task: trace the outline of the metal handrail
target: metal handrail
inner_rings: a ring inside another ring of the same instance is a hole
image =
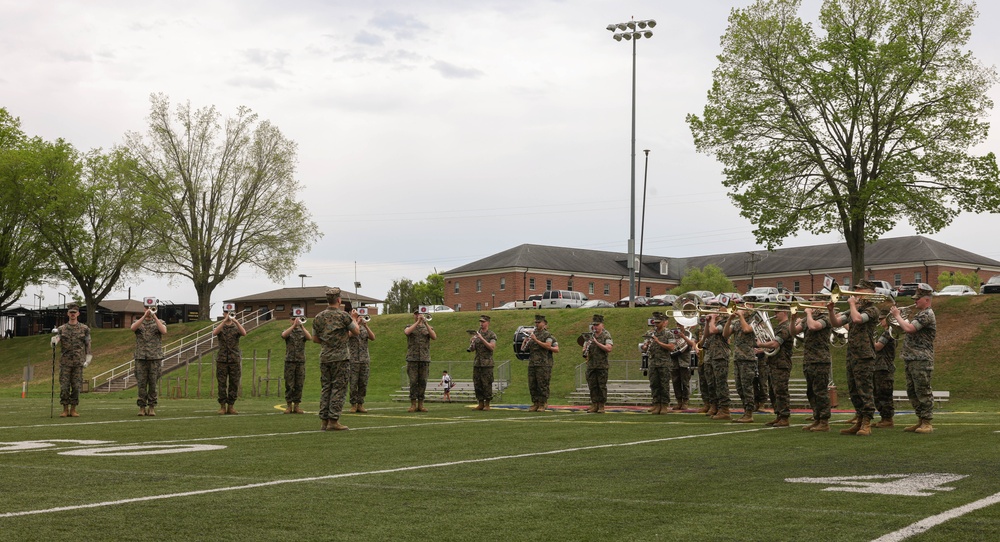
[[[215,337],[212,333],[215,326],[210,325],[176,340],[164,346],[164,364],[169,360],[176,357],[178,361],[177,366],[181,365],[180,361],[185,353],[193,348],[195,352],[207,342],[213,348]],[[134,374],[135,368],[135,358],[93,377],[90,390],[96,390],[100,379],[102,385],[106,384],[110,387],[110,382],[124,377],[127,386],[128,378]],[[256,312],[252,316],[241,319],[237,316],[237,321],[245,326],[249,322],[253,321],[256,328],[262,317],[272,315],[270,310],[264,313]]]

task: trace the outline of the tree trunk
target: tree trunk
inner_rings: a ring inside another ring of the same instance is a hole
[[[199,321],[210,321],[211,297],[212,290],[206,285],[202,285],[197,288],[198,294],[199,316]]]
[[[87,309],[86,320],[86,325],[92,329],[96,329],[96,317],[98,306],[92,293],[87,291],[83,291],[84,300],[84,304]]]
[[[845,240],[849,249],[851,260],[851,268],[852,280],[851,289],[854,289],[860,279],[865,278],[864,272],[865,268],[865,248],[866,248],[863,223],[855,223],[852,228],[845,228]]]

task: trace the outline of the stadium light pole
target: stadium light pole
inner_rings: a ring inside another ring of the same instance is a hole
[[[623,39],[631,41],[633,46],[632,71],[631,134],[631,179],[630,202],[630,235],[628,245],[629,293],[629,307],[634,309],[636,292],[635,277],[636,273],[635,256],[635,215],[636,199],[635,176],[636,140],[635,136],[636,126],[636,42],[641,38],[651,38],[654,34],[649,30],[657,25],[654,19],[637,21],[633,20],[622,23],[609,24],[606,29],[614,33],[612,37],[619,42]]]

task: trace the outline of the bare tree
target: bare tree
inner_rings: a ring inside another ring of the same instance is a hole
[[[162,94],[153,94],[148,130],[145,135],[131,132],[127,134],[127,144],[139,161],[149,192],[160,201],[169,219],[168,226],[159,231],[158,273],[189,278],[197,291],[200,319],[208,320],[213,290],[245,265],[255,266],[276,281],[293,271],[296,257],[307,250],[320,233],[303,203],[297,199],[300,186],[294,177],[297,146],[268,121],[261,121],[246,107],[238,108],[235,116],[220,124],[221,114],[213,107],[192,110],[190,103],[180,104],[172,114],[168,98]]]

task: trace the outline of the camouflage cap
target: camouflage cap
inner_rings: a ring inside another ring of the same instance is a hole
[[[933,295],[933,290],[926,286],[920,285],[916,290],[913,296],[914,300]]]
[[[603,315],[599,314],[594,314],[592,320],[592,324],[602,324],[604,323],[604,319]]]
[[[860,279],[856,285],[856,288],[861,289],[874,290],[876,286],[874,283],[867,279]]]
[[[490,316],[486,315],[480,315],[479,320],[481,322],[490,322],[491,319]]]
[[[341,297],[342,290],[338,287],[333,287],[326,290],[325,294],[328,299],[333,298]]]
[[[653,312],[652,317],[652,321],[655,322],[661,322],[667,320],[667,318],[665,314],[661,312]]]
[[[69,303],[66,305],[66,309],[69,313],[69,311],[74,311],[79,312],[80,308],[78,304],[74,303]]]
[[[548,323],[545,317],[545,316],[540,314],[536,314],[534,319],[535,323],[542,322]]]

